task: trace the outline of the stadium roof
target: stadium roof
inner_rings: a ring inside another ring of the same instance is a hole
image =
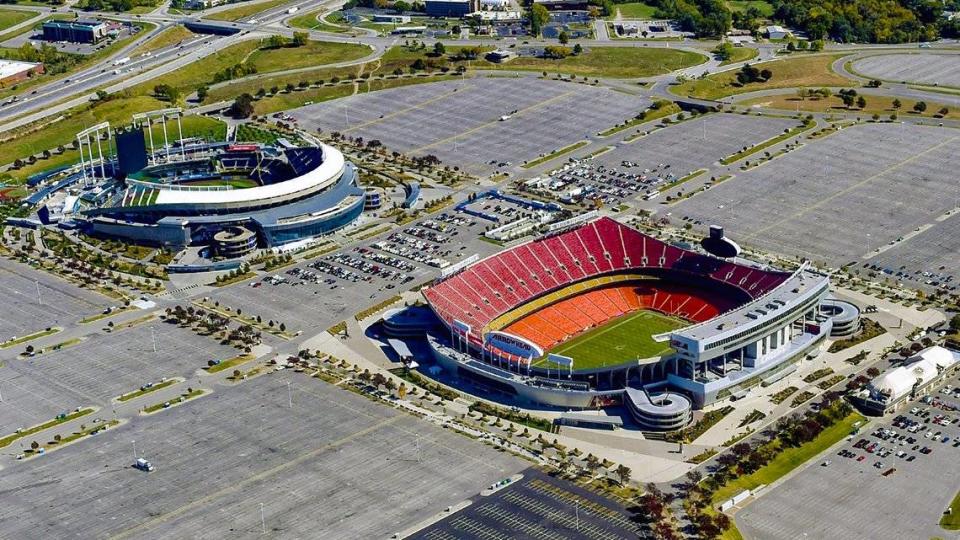
[[[317,191],[335,182],[341,175],[345,162],[344,156],[339,150],[327,145],[321,145],[323,159],[320,165],[302,175],[289,180],[267,185],[241,189],[215,190],[194,190],[160,189],[159,194],[153,204],[158,205],[195,205],[199,207],[225,205],[256,201],[263,201],[295,196],[304,192]]]

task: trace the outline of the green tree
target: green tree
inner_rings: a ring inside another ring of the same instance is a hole
[[[443,56],[446,52],[445,46],[441,41],[440,43],[439,41],[435,43],[433,50],[434,55],[439,56]]]
[[[254,108],[253,104],[254,98],[248,93],[243,93],[235,98],[234,102],[229,109],[229,114],[235,118],[249,118],[254,112]]]
[[[926,111],[927,107],[927,104],[923,101],[919,101],[914,104],[913,109],[916,112],[921,114]]]
[[[530,18],[531,34],[537,37],[541,35],[543,27],[549,22],[550,14],[546,7],[536,2],[531,8],[530,13]]]
[[[573,53],[576,57],[577,56],[583,53],[583,48],[580,43],[576,43],[573,48]],[[544,76],[546,76],[545,73]]]
[[[567,32],[565,31],[561,31],[558,37],[558,40],[560,44],[565,45],[569,43],[569,36]]]
[[[293,34],[292,45],[296,47],[300,47],[306,45],[308,41],[309,34],[306,32],[294,32]]]
[[[209,92],[209,88],[205,85],[201,86],[197,89],[197,97],[200,102],[204,101],[208,95]]]
[[[899,110],[902,106],[902,102],[898,99],[894,99],[892,102],[892,106],[895,110]]]
[[[731,59],[734,52],[734,48],[732,44],[728,42],[722,42],[712,51],[716,58],[721,61],[727,61]]]
[[[857,99],[857,107],[862,110],[866,108],[867,104],[865,97],[861,95]]]

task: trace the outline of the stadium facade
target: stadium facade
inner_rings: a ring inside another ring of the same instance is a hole
[[[459,268],[424,290],[424,297],[443,328],[427,335],[435,361],[458,377],[477,379],[485,386],[530,403],[565,408],[585,408],[621,403],[639,423],[650,429],[674,429],[688,422],[692,409],[743,396],[753,387],[773,382],[792,372],[803,357],[815,353],[831,333],[832,319],[820,306],[829,296],[829,278],[804,266],[790,273],[738,259],[722,259],[662,242],[607,217],[573,225]],[[575,353],[567,357],[550,352],[556,347],[634,312],[652,311],[683,322],[679,327],[650,337],[666,351],[650,358],[625,358],[617,343],[609,344],[610,361],[581,363]]]

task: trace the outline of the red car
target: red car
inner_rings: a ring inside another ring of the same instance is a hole
[[[865,456],[861,455],[862,456],[858,456],[857,459],[858,462],[861,462],[865,460]]]

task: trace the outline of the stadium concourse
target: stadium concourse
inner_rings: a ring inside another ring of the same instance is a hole
[[[454,267],[422,293],[440,323],[423,330],[437,367],[461,378],[471,379],[519,401],[542,407],[584,408],[624,403],[638,422],[651,429],[681,425],[690,419],[692,409],[746,393],[752,387],[787,376],[805,355],[817,349],[831,331],[831,317],[820,306],[829,295],[829,278],[802,267],[790,273],[735,258],[725,259],[667,244],[607,217],[591,220],[580,217],[556,224],[547,235],[488,257]]]

